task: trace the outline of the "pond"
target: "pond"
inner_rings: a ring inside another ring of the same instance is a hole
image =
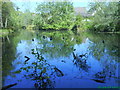
[[[118,42],[120,41],[120,35],[118,34],[99,33],[83,32],[78,33],[70,31],[38,31],[30,32],[32,31],[21,30],[21,31],[13,33],[8,36],[3,38],[2,43],[2,61],[3,87],[11,85],[11,88],[89,88],[110,87],[118,87],[120,84],[120,75],[117,71],[120,70],[119,64],[120,66],[120,46]]]

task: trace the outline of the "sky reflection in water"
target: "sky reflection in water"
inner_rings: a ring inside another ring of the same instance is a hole
[[[13,69],[7,71],[11,72],[3,76],[3,86],[9,85],[14,83],[18,84],[12,87],[13,88],[50,88],[96,88],[100,86],[118,86],[119,82],[118,67],[119,61],[119,57],[118,57],[107,52],[111,52],[107,46],[107,45],[101,42],[105,38],[101,38],[96,36],[99,40],[98,42],[94,37],[89,36],[91,35],[81,34],[84,36],[78,35],[74,35],[74,34],[70,32],[71,35],[62,32],[62,34],[57,32],[47,32],[33,33],[33,35],[24,31],[22,32],[27,33],[29,37],[25,38],[21,38],[20,34],[16,37],[10,37],[11,43],[9,44],[13,44],[12,42],[13,38],[15,38],[13,42],[15,42],[15,39],[18,38],[16,46],[13,47],[16,48],[15,55],[15,59],[11,61],[12,66],[11,66]],[[73,55],[73,54],[73,52],[76,57],[75,59]],[[6,61],[3,63],[7,63],[6,59],[3,59]],[[7,72],[4,70],[3,68],[3,72]],[[2,67],[6,67],[8,66],[4,66]],[[98,51],[101,50],[100,52]]]

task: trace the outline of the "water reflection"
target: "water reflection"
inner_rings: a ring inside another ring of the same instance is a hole
[[[73,63],[78,67],[80,68],[78,69],[81,69],[87,72],[89,71],[87,70],[91,67],[89,65],[88,67],[87,60],[87,56],[88,58],[87,53],[83,54],[78,56],[74,54],[74,53],[73,51],[73,56],[74,58]]]
[[[69,56],[69,55],[73,50],[74,42],[75,44],[76,40],[75,42],[76,38],[72,36],[72,32],[66,33],[68,32],[61,33],[63,32],[52,32],[48,33],[42,32],[44,33],[38,33],[37,39],[39,40],[39,45],[42,46],[40,50],[41,53],[48,55],[48,57],[55,58],[63,56]]]
[[[88,88],[92,87],[96,88],[100,86],[118,86],[120,78],[119,73],[118,75],[119,66],[118,68],[119,63],[119,59],[120,57],[118,53],[119,47],[118,43],[117,45],[118,39],[118,35],[112,35],[113,38],[111,40],[111,34],[106,35],[102,34],[84,33],[77,34],[77,35],[70,31],[66,31],[58,32],[60,31],[44,32],[30,32],[23,30],[20,31],[22,32],[10,35],[9,38],[10,42],[6,41],[8,40],[3,40],[3,46],[4,44],[3,51],[3,86],[12,85],[10,84],[18,83],[11,87],[12,88],[18,88],[16,87],[23,88],[61,88],[59,87],[66,88],[84,88],[88,87]],[[9,57],[9,61],[8,63],[8,59]],[[89,86],[86,85],[89,84]]]

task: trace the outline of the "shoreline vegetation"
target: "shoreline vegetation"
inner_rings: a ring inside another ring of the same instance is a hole
[[[66,30],[70,30],[79,32],[84,31],[89,31],[101,33],[120,33],[120,10],[120,2],[99,2],[89,3],[89,5],[90,9],[87,12],[89,15],[84,16],[76,13],[74,10],[73,4],[74,3],[65,1],[63,2],[43,2],[37,5],[36,12],[34,13],[29,11],[31,10],[27,9],[26,10],[25,12],[21,12],[19,7],[14,5],[14,3],[9,0],[3,0],[1,1],[0,1],[2,8],[1,12],[2,16],[0,18],[0,23],[1,21],[0,28],[0,37],[6,35],[7,35],[12,32],[14,32],[20,29],[31,30],[39,30],[50,31],[54,30],[57,31]]]
[[[6,36],[11,33],[14,32],[13,30],[9,29],[0,29],[0,37],[2,37]]]
[[[116,32],[97,32],[100,33],[112,33],[110,34],[115,33],[120,33],[120,31]]]

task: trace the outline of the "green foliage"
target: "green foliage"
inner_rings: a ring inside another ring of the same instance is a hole
[[[72,28],[74,23],[74,18],[73,7],[72,3],[68,2],[47,2],[45,3],[46,2],[42,3],[39,5],[38,4],[37,10],[38,14],[37,14],[35,19],[34,22],[36,25],[37,27],[38,25],[39,29],[53,29],[58,30],[67,29],[67,30]]]
[[[33,20],[34,16],[33,18],[33,13],[31,13],[28,9],[20,16],[22,16],[21,20],[23,25],[25,26],[32,25],[33,24]]]
[[[22,27],[22,26],[26,26],[27,28],[28,25],[32,25],[33,17],[32,18],[32,13],[28,10],[27,9],[24,13],[19,11],[14,11],[16,12],[12,13],[11,19],[13,23],[13,27],[18,29]]]
[[[94,13],[94,15],[91,20],[91,29],[95,30],[96,31],[100,31],[109,32],[109,31],[111,32],[120,31],[119,27],[120,29],[119,23],[120,25],[120,18],[119,20],[120,16],[119,17],[120,13],[120,3],[118,2],[106,2],[108,3],[104,2],[98,2],[96,3],[91,3],[90,5],[91,7],[89,11],[93,13]]]
[[[14,6],[15,8],[15,5],[9,0],[4,0],[6,1],[2,1],[2,11],[1,24],[1,28],[6,28],[13,29],[20,28],[18,27],[22,26],[20,22],[21,18],[20,19],[21,12],[15,10]]]
[[[75,20],[74,27],[73,26],[72,30],[77,30],[81,28],[82,26],[82,22],[83,18],[80,14],[78,15],[77,15]]]
[[[12,17],[12,13],[14,13],[15,9],[12,7],[14,6],[12,2],[9,1],[11,0],[4,0],[6,1],[2,1],[2,8],[1,6],[2,11],[0,12],[2,12],[1,23],[1,27],[5,28],[9,28],[13,26],[13,23],[11,17]]]
[[[81,24],[81,22],[83,19],[84,18],[80,15],[77,15],[76,18],[76,22],[75,23],[77,26]]]
[[[18,11],[19,8],[14,5],[10,0],[6,0],[4,1],[0,1],[0,2],[2,6],[2,12],[1,10],[2,14],[2,17],[0,17],[1,22],[0,27],[2,28],[17,29],[21,28],[22,26],[26,26],[34,24],[32,23],[33,19],[33,16],[32,18],[33,13],[32,13],[28,10],[27,9],[24,13],[20,11]]]
[[[9,29],[0,29],[0,37],[3,37],[8,35],[8,34],[13,32],[13,30]]]

